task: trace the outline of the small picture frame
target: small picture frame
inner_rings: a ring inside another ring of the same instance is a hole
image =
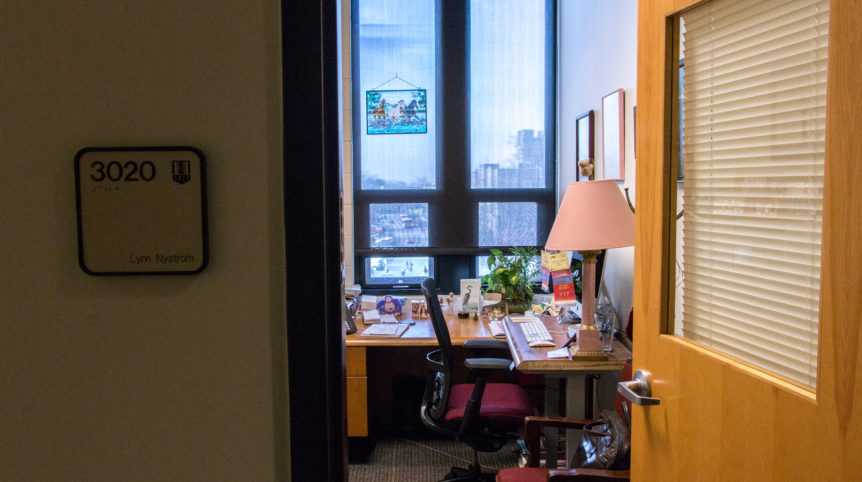
[[[428,317],[428,312],[426,302],[424,299],[411,299],[411,310],[413,319],[419,319]]]
[[[594,179],[594,174],[587,176],[581,174],[579,162],[584,159],[592,159],[593,168],[595,164],[594,139],[594,114],[593,110],[589,110],[576,118],[576,155],[575,164],[577,181],[588,181]]]
[[[602,102],[602,138],[603,160],[603,179],[624,180],[625,176],[624,168],[625,164],[624,123],[624,89],[618,89],[603,97]]]
[[[366,91],[366,122],[368,135],[383,134],[422,134],[427,133],[427,89],[406,89],[404,90],[372,90]]]
[[[481,279],[460,279],[460,298],[461,312],[477,313],[481,311],[482,306]]]

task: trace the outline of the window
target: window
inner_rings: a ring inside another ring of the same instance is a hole
[[[458,291],[460,278],[478,277],[475,257],[488,254],[490,247],[542,246],[553,221],[555,204],[554,97],[554,1],[448,0],[353,0],[353,138],[356,281],[365,288],[417,287],[423,276],[434,276],[443,291]],[[380,271],[382,259],[402,269]],[[409,266],[429,270],[410,274]]]
[[[684,55],[681,142],[686,185],[683,193],[684,215],[678,222],[676,324],[681,335],[807,387],[816,387],[825,124],[828,1],[810,0],[715,0],[683,13],[679,27]]]

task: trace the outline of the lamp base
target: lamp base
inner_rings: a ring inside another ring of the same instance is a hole
[[[597,351],[593,350],[580,350],[575,347],[571,347],[570,352],[572,359],[576,360],[593,361],[605,361],[609,359],[608,355],[602,350]]]
[[[577,340],[570,350],[572,358],[578,360],[608,360],[608,356],[601,348],[599,331],[594,324],[582,324],[578,332]]]

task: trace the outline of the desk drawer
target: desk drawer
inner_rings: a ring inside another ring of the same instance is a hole
[[[368,380],[366,374],[366,347],[346,347],[346,383],[347,427],[348,437],[365,437],[369,435],[367,398],[368,394]]]
[[[366,347],[346,347],[346,377],[366,377]]]
[[[347,377],[347,428],[348,436],[353,437],[365,437],[369,435],[367,399],[367,378],[363,377]]]

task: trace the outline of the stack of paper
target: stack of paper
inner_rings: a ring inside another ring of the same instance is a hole
[[[502,325],[502,322],[498,320],[494,320],[489,322],[489,329],[495,338],[506,338],[504,329]]]
[[[376,324],[370,326],[364,330],[360,335],[365,336],[392,337],[400,337],[409,327],[409,325],[401,324]]]
[[[377,309],[377,300],[376,296],[370,295],[362,295],[360,299],[361,307],[359,308],[363,311],[373,310]]]
[[[345,286],[344,293],[345,291],[345,297],[349,299],[353,299],[353,297],[358,296],[361,292],[361,286],[357,284],[349,286]]]
[[[367,324],[380,323],[381,319],[381,316],[377,309],[371,309],[373,310],[362,311],[362,318],[364,323]]]

